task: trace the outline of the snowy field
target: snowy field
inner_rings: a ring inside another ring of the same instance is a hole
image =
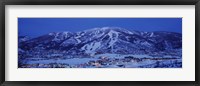
[[[99,54],[89,57],[69,57],[65,56],[65,58],[61,57],[63,58],[58,57],[56,58],[38,58],[32,57],[24,59],[23,60],[19,66],[21,67],[19,68],[182,68],[182,58],[178,56],[168,56],[170,55],[163,56],[159,56],[141,55],[130,55],[112,54]]]
[[[60,64],[58,63],[64,64],[75,65],[82,64],[86,63],[90,61],[95,61],[98,59],[94,58],[74,58],[70,59],[50,59],[46,60],[32,61],[31,60],[27,62],[29,63],[27,64],[45,64],[56,63]]]

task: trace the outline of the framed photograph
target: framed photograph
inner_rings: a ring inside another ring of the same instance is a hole
[[[98,0],[94,1],[90,0],[48,0],[33,1],[27,0],[11,0],[7,1],[1,1],[1,29],[0,33],[1,55],[0,59],[1,85],[4,86],[22,86],[39,85],[43,86],[50,85],[56,86],[63,85],[114,85],[118,86],[131,85],[140,86],[147,85],[180,86],[195,86],[199,85],[199,57],[198,53],[199,21],[200,4],[199,0],[136,0],[130,1],[126,0],[122,1],[118,0]]]

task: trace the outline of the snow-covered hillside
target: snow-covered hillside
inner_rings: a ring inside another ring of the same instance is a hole
[[[145,54],[174,49],[181,49],[182,47],[182,34],[178,33],[170,32],[147,32],[131,31],[117,27],[104,27],[102,28],[96,28],[75,33],[67,32],[56,32],[47,34],[27,41],[22,43],[19,47],[24,50],[32,50],[37,48],[38,49],[39,48],[47,50],[59,50],[69,52],[69,54],[73,52],[73,54],[87,54],[108,53],[129,54]]]
[[[43,62],[46,62],[47,58],[52,60],[49,62],[54,62],[54,58],[68,59],[71,61],[75,61],[69,59],[82,58],[84,59],[89,57],[88,61],[89,63],[91,58],[97,59],[103,57],[109,58],[109,65],[103,67],[107,67],[112,66],[116,63],[110,63],[110,61],[119,61],[116,59],[121,59],[119,62],[127,61],[126,57],[131,57],[131,60],[128,61],[150,61],[150,63],[155,66],[153,63],[155,63],[159,60],[164,60],[170,61],[165,64],[165,62],[159,61],[162,65],[166,66],[167,64],[169,67],[174,66],[173,64],[169,66],[168,63],[175,63],[168,60],[172,60],[171,59],[180,65],[180,60],[182,57],[182,34],[180,33],[162,31],[148,32],[129,30],[123,28],[117,27],[104,27],[102,28],[95,28],[82,31],[73,33],[74,32],[54,32],[50,33],[31,39],[27,37],[19,37],[19,59],[30,59],[34,58],[43,59]],[[138,65],[138,67],[148,67],[152,65]],[[132,66],[128,62],[127,65]],[[175,60],[179,58],[178,62]],[[38,63],[36,62],[30,62],[33,63]],[[156,67],[159,64],[157,63]]]

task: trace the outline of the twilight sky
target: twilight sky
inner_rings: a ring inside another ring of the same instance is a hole
[[[182,18],[18,18],[18,27],[19,35],[26,35],[31,37],[35,37],[40,36],[46,34],[50,32],[60,32],[64,31],[75,32],[81,31],[98,27],[119,27],[124,28],[129,30],[146,31],[150,32],[153,31],[166,31],[182,33]]]

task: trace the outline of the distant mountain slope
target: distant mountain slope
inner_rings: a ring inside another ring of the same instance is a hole
[[[102,28],[96,28],[83,31],[75,33],[67,32],[57,32],[51,33],[31,39],[19,43],[19,48],[25,51],[31,50],[33,51],[38,49],[43,50],[51,50],[62,51],[66,53],[67,54],[88,54],[92,55],[94,54],[109,53],[130,54],[146,54],[156,52],[165,51],[169,50],[182,49],[182,34],[173,32],[163,32],[159,31],[155,32],[149,32],[131,31],[117,27],[104,27]]]

